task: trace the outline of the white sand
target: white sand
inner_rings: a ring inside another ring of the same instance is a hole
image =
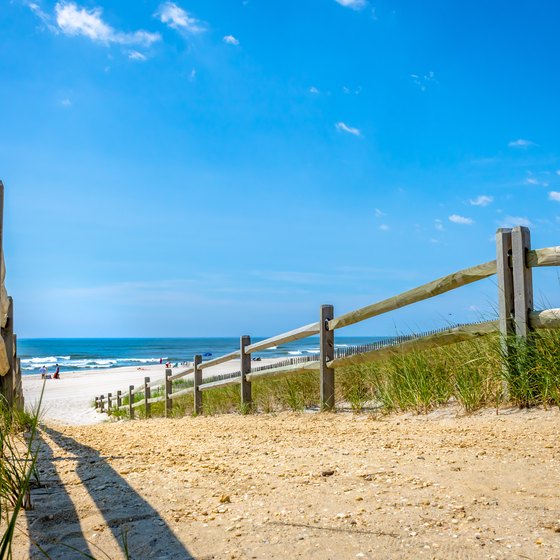
[[[153,366],[112,368],[61,373],[61,380],[49,379],[44,382],[39,375],[23,375],[23,385],[25,404],[27,408],[33,407],[38,403],[43,385],[45,386],[41,407],[42,419],[59,423],[73,425],[95,424],[107,420],[107,415],[97,412],[92,405],[96,396],[111,392],[115,398],[118,389],[126,393],[130,385],[138,386],[144,383],[144,377],[150,377],[151,381],[163,379],[165,375],[165,368],[162,364]],[[232,360],[226,363],[211,367],[203,370],[203,378],[238,371],[240,367],[239,360]],[[278,359],[266,359],[256,364],[264,365],[278,361]],[[186,365],[173,369],[173,374],[186,369]]]

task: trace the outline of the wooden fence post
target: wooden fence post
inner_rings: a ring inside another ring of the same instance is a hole
[[[107,396],[107,413],[110,415],[112,411],[112,393],[108,393]]]
[[[9,305],[6,326],[2,330],[2,335],[4,342],[9,365],[9,370],[4,376],[0,376],[0,392],[6,399],[8,406],[12,406],[14,403],[14,380],[15,376],[14,351],[13,312],[13,301],[12,297],[8,297]]]
[[[151,389],[149,385],[150,381],[150,377],[145,377],[144,382],[144,395],[145,413],[145,417],[150,419],[151,415],[151,403],[148,401],[151,397]]]
[[[100,395],[100,412],[104,412],[104,394]]]
[[[334,359],[334,331],[328,331],[328,321],[334,318],[334,307],[331,305],[321,305],[319,325],[320,331],[320,396],[321,410],[325,411],[334,409],[335,402],[334,387],[335,380],[334,373],[334,369],[327,367],[327,362]]]
[[[533,309],[533,292],[532,269],[527,266],[526,261],[527,253],[531,248],[530,232],[528,228],[523,226],[518,226],[513,228],[512,235],[512,250],[513,282],[515,302],[514,306],[515,332],[517,337],[528,340],[530,331],[529,315]]]
[[[497,266],[498,300],[500,342],[503,360],[503,369],[505,376],[502,386],[505,398],[507,401],[509,389],[506,379],[511,372],[511,362],[512,358],[511,339],[515,331],[514,326],[514,296],[512,258],[512,232],[510,228],[499,228],[496,233],[496,260]]]
[[[241,384],[240,386],[241,390],[241,406],[242,412],[249,412],[252,407],[252,388],[251,383],[245,376],[251,372],[251,354],[245,354],[245,348],[251,344],[250,336],[245,335],[240,337],[240,362]]]
[[[117,390],[116,397],[116,406],[119,411],[122,404],[122,394],[121,390]]]
[[[199,387],[202,383],[202,370],[200,370],[198,366],[202,363],[202,357],[199,355],[194,355],[194,387],[193,391],[194,403],[194,414],[198,415],[202,413],[202,393],[199,389]]]
[[[172,392],[172,380],[170,379],[172,375],[172,369],[166,369],[165,372],[164,395],[165,395],[165,416],[170,418],[172,410],[172,400],[170,396]]]
[[[129,409],[129,419],[134,419],[134,410],[133,406],[134,402],[134,397],[133,393],[134,389],[134,385],[130,385],[129,388],[128,397],[129,395],[129,401],[128,405]]]

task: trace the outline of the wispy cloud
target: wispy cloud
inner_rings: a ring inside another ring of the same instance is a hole
[[[474,221],[473,219],[456,214],[452,214],[448,219],[453,223],[465,225],[471,225],[475,222]]]
[[[311,93],[317,95],[321,92],[315,86],[311,86],[309,89],[309,93]]]
[[[40,5],[34,2],[25,2],[25,5],[40,19],[47,29],[56,34],[60,31],[58,29],[54,24],[53,26],[53,21],[49,14],[44,11],[40,6]]]
[[[204,23],[193,17],[185,10],[173,2],[163,2],[154,15],[163,23],[174,29],[192,34],[198,34],[206,30]]]
[[[560,192],[555,191],[551,191],[550,193],[549,191],[549,197],[548,195],[549,200],[554,201],[560,202]]]
[[[381,224],[380,226],[379,224],[379,230],[384,231],[389,231],[390,229],[389,225],[385,224]]]
[[[528,218],[524,217],[517,217],[508,215],[504,217],[500,224],[501,227],[505,227],[509,228],[517,226],[523,226],[530,227],[532,224]]]
[[[537,144],[532,141],[525,139],[519,139],[508,142],[508,147],[513,148],[515,148],[526,149],[530,147],[537,146]]]
[[[535,177],[531,176],[532,177],[528,177],[525,181],[525,184],[533,186],[539,186],[548,187],[549,183],[545,181],[540,180]]]
[[[412,79],[414,84],[419,87],[421,91],[426,91],[429,84],[437,82],[435,78],[435,75],[433,71],[431,71],[426,74],[421,75],[419,74],[411,74],[410,76]]]
[[[479,195],[478,197],[469,200],[469,204],[473,205],[474,206],[480,206],[484,207],[492,203],[493,201],[494,200],[492,196],[484,195]]]
[[[374,213],[376,218],[378,218],[382,217],[386,215],[383,211],[377,208],[375,208]]]
[[[361,136],[361,131],[358,129],[347,125],[343,122],[342,121],[335,124],[336,129],[340,132],[343,132],[359,137]]]
[[[240,44],[239,40],[235,37],[232,35],[227,35],[223,37],[223,42],[230,45],[237,46]]]
[[[356,10],[360,10],[366,7],[368,3],[367,0],[335,0],[337,3],[345,7],[347,7]]]
[[[434,222],[434,226],[437,231],[443,231],[444,229],[444,228],[442,220],[438,219],[437,218]]]
[[[129,59],[142,62],[147,60],[147,58],[145,55],[138,51],[132,50],[133,51],[129,51],[128,56]]]
[[[62,33],[71,36],[84,36],[95,42],[106,44],[114,43],[128,45],[135,45],[148,46],[161,39],[159,33],[153,33],[142,30],[131,32],[123,32],[117,30],[105,22],[102,18],[102,9],[98,8],[88,9],[80,7],[75,2],[58,2],[55,7],[56,24]]]
[[[70,99],[69,98],[65,98],[59,103],[64,107],[70,107],[72,104]]]

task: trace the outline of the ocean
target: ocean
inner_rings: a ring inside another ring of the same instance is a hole
[[[58,363],[61,372],[156,364],[162,359],[174,364],[193,360],[195,354],[201,354],[205,361],[233,351],[239,348],[239,338],[204,338],[96,339],[18,339],[18,355],[21,359],[22,374],[36,374],[44,364],[51,372]],[[305,339],[284,344],[255,353],[252,357],[277,358],[299,356],[319,353],[319,337],[310,337]],[[366,344],[382,339],[379,337],[337,337],[335,346],[339,348],[354,345]],[[256,342],[264,338],[253,338],[251,342]]]

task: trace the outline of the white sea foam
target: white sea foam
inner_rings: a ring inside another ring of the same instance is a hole
[[[302,355],[302,352],[300,351],[289,351],[288,353],[291,355]]]

